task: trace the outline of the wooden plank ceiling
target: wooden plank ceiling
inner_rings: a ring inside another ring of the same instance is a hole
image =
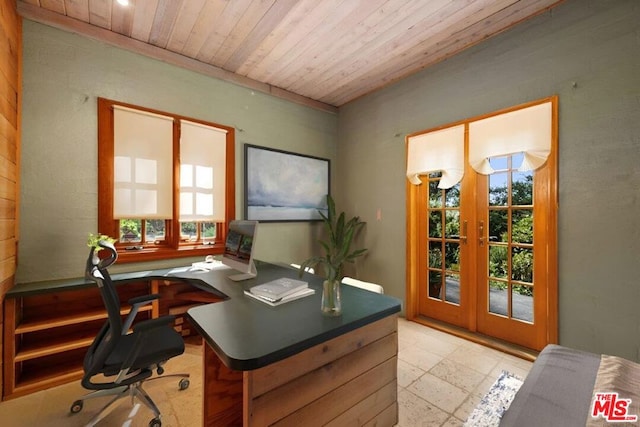
[[[76,32],[241,84],[300,101],[313,100],[309,105],[337,107],[428,67],[558,4],[560,0],[129,0],[129,6],[121,6],[117,0],[19,0],[18,9],[23,17]]]

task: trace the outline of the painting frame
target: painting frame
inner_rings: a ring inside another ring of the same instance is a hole
[[[248,220],[257,220],[261,222],[313,222],[322,220],[319,211],[327,214],[327,203],[326,196],[330,194],[330,181],[331,163],[330,159],[245,143],[244,150],[244,218]]]

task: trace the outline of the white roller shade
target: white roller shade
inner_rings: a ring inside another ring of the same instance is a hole
[[[118,106],[114,106],[114,218],[159,219],[168,219],[172,218],[173,126],[173,118]]]
[[[182,120],[181,125],[180,158],[180,221],[196,221],[225,222],[225,194],[226,184],[225,180],[226,160],[226,130]]]
[[[523,152],[524,156],[523,162],[519,169],[521,171],[535,170],[544,164],[551,151],[552,125],[552,105],[550,101],[541,104],[517,110],[469,123],[469,163],[479,173],[487,175],[493,173],[493,169],[490,165],[488,158],[508,155]]]
[[[419,135],[410,137],[408,143],[407,177],[411,183],[416,185],[420,184],[419,175],[440,171],[442,175],[438,187],[442,189],[451,188],[461,180],[464,174],[464,125],[456,126]]]

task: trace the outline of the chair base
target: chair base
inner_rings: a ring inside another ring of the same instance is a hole
[[[104,406],[98,412],[85,426],[93,426],[106,416],[117,401],[130,395],[132,406],[135,398],[139,400],[153,412],[154,417],[149,424],[150,426],[161,427],[161,417],[160,410],[148,394],[143,388],[143,383],[156,380],[177,377],[182,378],[179,383],[179,390],[185,390],[189,385],[189,374],[168,374],[147,379],[127,385],[119,386],[114,388],[94,391],[83,396],[72,404],[70,411],[73,414],[80,412],[83,406],[83,402],[90,399],[107,396],[113,396],[113,398]]]

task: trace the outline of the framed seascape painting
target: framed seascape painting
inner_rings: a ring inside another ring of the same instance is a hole
[[[245,144],[245,218],[249,220],[257,220],[263,222],[307,221],[321,221],[319,211],[327,214],[326,197],[329,193],[330,185],[330,160],[321,158],[247,144]]]

